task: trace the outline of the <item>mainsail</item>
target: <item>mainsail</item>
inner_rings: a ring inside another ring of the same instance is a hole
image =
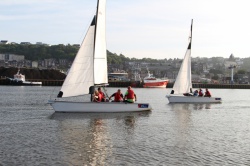
[[[192,31],[193,21],[192,19],[191,25],[191,29],[190,34],[188,47],[186,53],[179,71],[175,82],[173,88],[175,94],[187,93],[190,92],[190,88],[192,88],[191,68],[191,51],[192,35]]]
[[[77,54],[73,62],[68,74],[58,95],[58,97],[67,97],[83,95],[89,93],[89,87],[95,84],[108,84],[107,73],[107,67],[106,44],[105,26],[106,27],[105,17],[106,0],[99,0],[97,6],[97,10],[96,15],[93,19],[85,37]]]

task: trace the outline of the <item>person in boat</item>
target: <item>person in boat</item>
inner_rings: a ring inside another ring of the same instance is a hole
[[[195,90],[193,94],[193,96],[198,96],[198,90]]]
[[[101,102],[102,98],[101,94],[97,91],[99,90],[95,90],[92,101],[95,102]]]
[[[188,93],[183,93],[184,96],[193,96],[192,88],[190,88],[190,92]]]
[[[211,95],[210,91],[206,88],[205,94],[204,97],[211,97]]]
[[[132,89],[131,86],[128,86],[128,89],[125,94],[124,98],[123,98],[125,102],[134,103],[137,99],[136,95]]]
[[[199,97],[203,97],[204,94],[202,89],[200,88],[198,95]]]
[[[113,102],[119,102],[123,101],[123,94],[122,94],[120,89],[118,89],[117,92],[112,94],[109,98],[110,101],[113,96],[114,98]]]
[[[98,87],[98,91],[101,97],[101,102],[105,102],[106,101],[105,96],[105,95],[102,91],[100,87]]]
[[[184,96],[193,96],[193,94],[191,93],[183,93]]]

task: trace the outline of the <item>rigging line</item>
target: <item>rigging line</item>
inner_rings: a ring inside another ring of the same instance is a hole
[[[109,96],[105,87],[103,85],[103,87],[105,93],[105,97],[106,95],[109,99]]]

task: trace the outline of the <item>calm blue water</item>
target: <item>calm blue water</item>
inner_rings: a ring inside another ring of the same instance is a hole
[[[224,89],[210,89],[213,96],[220,96],[223,100],[223,104],[169,104],[165,96],[171,89],[144,89],[142,88],[134,89],[138,97],[138,102],[142,101],[150,102],[153,108],[152,112],[148,113],[104,114],[66,114],[68,113],[55,114],[50,105],[46,104],[51,95],[56,94],[60,87],[26,87],[0,86],[0,165],[6,166],[13,165],[98,165],[144,165],[148,166],[163,165],[250,165],[250,90]],[[116,88],[108,88],[108,92],[111,94],[116,91]],[[121,88],[124,94],[125,89]]]

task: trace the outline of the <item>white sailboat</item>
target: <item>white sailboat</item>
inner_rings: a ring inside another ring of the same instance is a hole
[[[70,69],[59,93],[57,97],[61,98],[93,94],[94,86],[104,86],[108,84],[107,64],[106,41],[106,36],[105,31],[106,25],[105,19],[106,15],[105,11],[106,5],[106,0],[98,0],[96,14],[93,19],[85,37],[78,52]],[[147,103],[136,103],[114,102],[84,102],[64,101],[60,101],[57,99],[53,100],[49,100],[49,102],[55,111],[56,112],[126,112],[143,111],[147,111],[151,110],[151,106]]]
[[[166,96],[168,99],[170,103],[218,103],[222,101],[223,100],[219,97],[199,97],[191,95],[183,95],[186,94],[190,94],[190,92],[192,89],[191,70],[191,53],[192,33],[193,21],[192,19],[191,26],[191,32],[190,34],[188,47],[184,58],[181,66],[174,84],[173,89],[170,94]]]

